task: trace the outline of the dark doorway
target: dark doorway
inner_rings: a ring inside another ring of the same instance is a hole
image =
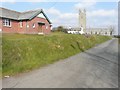
[[[38,31],[39,33],[43,33],[43,26],[46,24],[42,22],[38,22]]]

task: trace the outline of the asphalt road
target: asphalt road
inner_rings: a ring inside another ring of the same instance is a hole
[[[61,60],[55,63],[39,69],[32,71],[28,73],[21,74],[21,75],[8,78],[4,78],[2,81],[2,84],[3,88],[117,88],[118,86],[118,41],[117,39],[113,39],[111,40],[106,42],[102,44],[88,50],[86,52],[80,53],[76,55],[71,57],[64,60]]]

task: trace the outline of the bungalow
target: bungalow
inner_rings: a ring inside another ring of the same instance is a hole
[[[34,10],[27,11],[23,12],[19,12],[15,11],[0,7],[0,20],[1,26],[0,24],[0,29],[2,32],[3,33],[15,33],[30,34],[49,34],[51,31],[51,26],[52,26],[50,21],[46,15],[43,11],[42,9]]]

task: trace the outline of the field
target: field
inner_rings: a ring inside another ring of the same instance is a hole
[[[8,75],[15,75],[23,72],[27,72],[41,67],[55,62],[56,61],[64,59],[81,52],[95,46],[96,45],[111,39],[111,37],[105,36],[97,36],[99,35],[94,36],[90,36],[88,37],[84,35],[75,35],[60,33],[54,33],[50,35],[43,35],[45,36],[39,35],[30,35],[12,34],[3,34],[2,43],[2,72],[3,76]]]

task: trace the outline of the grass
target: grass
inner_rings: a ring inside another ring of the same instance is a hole
[[[2,76],[2,48],[0,46],[0,80]]]
[[[120,45],[120,38],[118,38],[118,41]]]
[[[111,39],[110,37],[106,36],[90,36],[88,39],[86,36],[82,35],[75,35],[60,33],[52,33],[54,34],[44,36],[36,35],[31,35],[13,34],[3,34],[3,38],[2,54],[2,72],[3,76],[8,75],[15,75],[24,72],[30,71],[52,63],[61,59],[64,59],[88,49],[96,45],[97,44],[99,44],[108,40]]]

